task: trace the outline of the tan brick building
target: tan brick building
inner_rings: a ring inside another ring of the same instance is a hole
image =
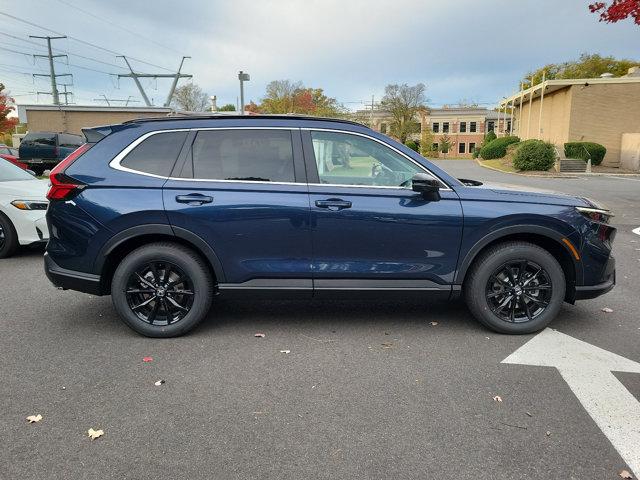
[[[513,109],[514,121],[514,134],[524,140],[533,138],[545,140],[555,144],[560,154],[563,153],[564,143],[574,141],[588,141],[600,143],[608,149],[603,164],[609,166],[619,166],[621,159],[621,148],[623,135],[640,133],[640,69],[634,66],[626,76],[585,79],[551,80],[514,94],[501,102],[501,110],[509,112]]]
[[[116,124],[137,118],[164,116],[172,112],[172,108],[152,107],[111,107],[105,106],[51,105],[18,105],[18,115],[20,123],[26,123],[29,131],[44,131],[80,134],[83,127],[88,127],[102,125]]]
[[[465,107],[463,108],[435,108],[429,109],[416,117],[416,122],[420,123],[421,130],[430,129],[434,137],[432,148],[440,150],[442,146],[443,138],[447,137],[452,146],[444,156],[470,158],[475,147],[479,148],[486,133],[493,130],[498,134],[508,132],[511,127],[511,119],[503,113],[483,108]],[[382,110],[373,111],[361,111],[357,114],[369,121],[373,129],[388,135],[392,119],[389,113]],[[421,136],[419,132],[410,137],[419,143]]]

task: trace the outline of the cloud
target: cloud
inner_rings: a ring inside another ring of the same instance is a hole
[[[381,96],[387,83],[425,83],[433,104],[450,103],[462,98],[491,102],[511,93],[526,72],[543,64],[577,58],[581,52],[593,52],[633,58],[639,30],[630,21],[613,25],[599,23],[583,0],[473,1],[397,0],[393,2],[354,0],[171,1],[155,0],[151,6],[148,2],[80,0],[24,0],[14,6],[14,15],[56,30],[169,69],[177,68],[181,53],[192,56],[183,69],[210,94],[217,94],[220,103],[235,102],[238,90],[237,71],[244,70],[253,77],[247,86],[247,98],[259,100],[268,82],[274,79],[302,80],[308,86],[323,87],[328,94],[344,102],[355,102]],[[120,89],[115,89],[113,77],[70,67],[75,79],[75,87],[85,98],[103,93],[113,96],[139,95],[131,79],[120,79]],[[123,65],[114,55],[70,40],[54,42],[60,48],[118,65]],[[2,18],[0,25],[5,32],[24,37],[30,34],[44,34],[41,30]],[[158,91],[153,81],[145,81],[150,95],[162,102],[171,83],[158,80]],[[118,73],[122,68],[97,64],[71,55],[70,62]],[[150,72],[163,70],[133,61],[136,70]],[[74,5],[90,12],[102,21],[69,6]],[[14,63],[25,58],[11,54]],[[31,51],[32,45],[25,44],[24,50]]]

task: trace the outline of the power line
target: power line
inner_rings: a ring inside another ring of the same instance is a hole
[[[9,14],[5,12],[0,12],[0,14],[7,17],[25,24],[48,31],[60,36],[65,36],[59,32],[55,31],[51,29],[34,23]],[[67,35],[66,37],[69,39],[77,42],[97,49],[102,50],[117,56],[121,56],[121,54],[117,52],[83,40],[73,36]],[[129,56],[129,58],[138,62],[141,63],[168,71],[172,71],[171,69],[157,65]]]
[[[171,47],[162,44],[137,32],[128,29],[114,22],[100,16],[94,14],[77,6],[70,3],[65,0],[57,0],[57,1],[96,19],[106,23],[114,27],[148,41],[156,45],[179,54],[182,54],[183,52],[178,51]]]
[[[93,58],[82,55],[68,50],[58,49],[52,49],[56,52],[63,53],[80,58],[90,61],[114,67],[120,69],[124,69],[124,67],[116,64],[103,61]],[[5,33],[0,31],[0,35],[3,35],[20,40],[33,45],[41,46],[41,45],[19,37]]]

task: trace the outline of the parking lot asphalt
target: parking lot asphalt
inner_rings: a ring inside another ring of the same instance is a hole
[[[462,303],[432,303],[418,301],[242,301],[219,298],[204,325],[183,338],[160,340],[140,337],[119,321],[108,298],[55,290],[42,273],[42,251],[25,250],[12,259],[0,260],[0,479],[247,479],[360,478],[383,479],[619,479],[618,472],[629,467],[555,368],[500,363],[536,335],[506,336],[488,331],[475,322]],[[611,206],[618,231],[614,250],[618,263],[618,286],[604,297],[565,306],[551,328],[640,363],[640,237],[630,231],[640,225],[640,177],[597,176],[568,179],[533,178],[504,174],[480,168],[472,161],[439,161],[440,166],[460,177],[542,187],[592,197]],[[640,400],[640,373],[614,373],[635,400]],[[86,435],[88,428],[102,429],[105,435],[92,441]],[[41,413],[42,421],[30,425],[24,417]],[[639,418],[629,418],[632,427],[640,430]]]

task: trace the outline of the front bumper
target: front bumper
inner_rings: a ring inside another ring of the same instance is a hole
[[[44,266],[45,272],[50,281],[57,287],[64,290],[68,289],[95,295],[102,295],[101,286],[101,280],[100,275],[92,274],[65,269],[56,264],[46,252],[44,255]]]
[[[575,286],[575,299],[578,300],[591,299],[605,294],[614,288],[616,282],[615,257],[610,256],[605,267],[602,282],[596,285],[582,286]]]

